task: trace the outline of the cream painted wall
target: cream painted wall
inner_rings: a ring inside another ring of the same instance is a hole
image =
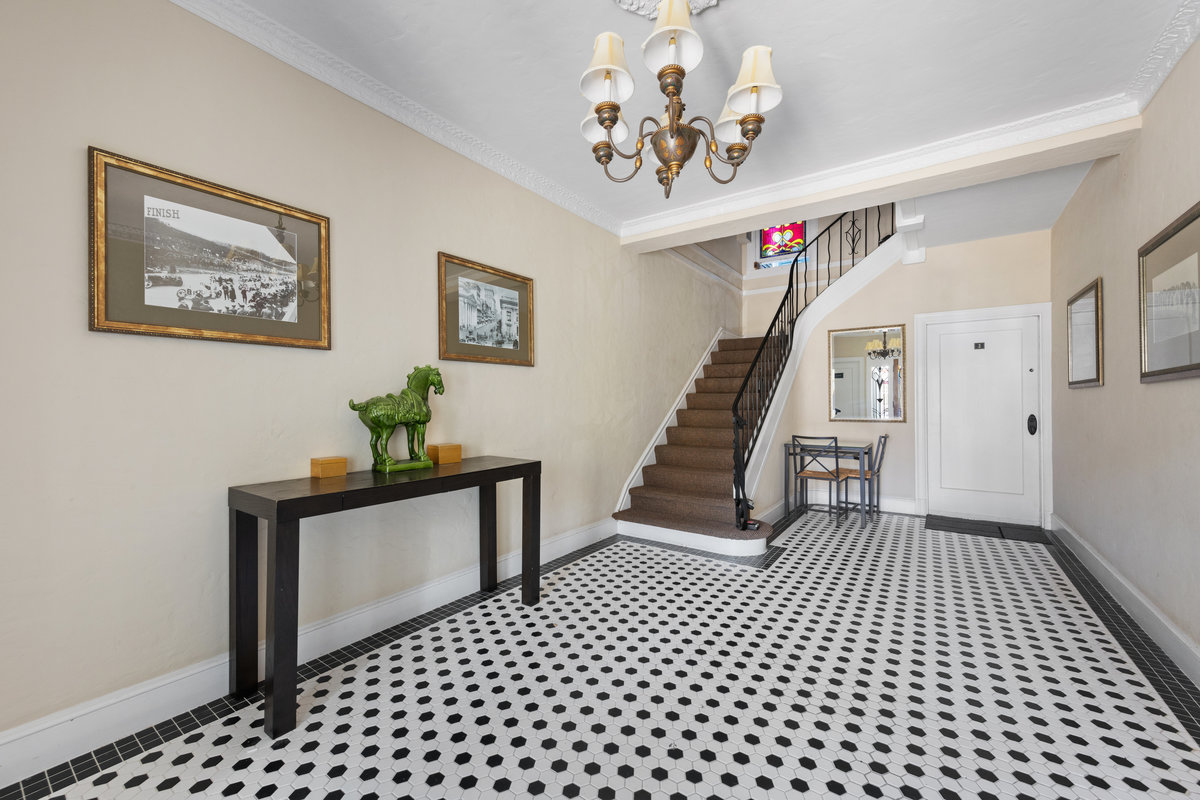
[[[1200,642],[1200,526],[1200,499],[1196,476],[1200,438],[1200,380],[1195,378],[1150,384],[1140,384],[1139,318],[1137,292],[1137,250],[1200,199],[1200,102],[1200,47],[1194,46],[1182,58],[1145,111],[1141,136],[1120,155],[1096,163],[1052,230],[1054,326],[1055,512],[1196,642]],[[1068,298],[1097,276],[1104,278],[1104,387],[1069,390],[1066,385],[1067,366],[1065,304]]]
[[[1050,231],[1041,231],[928,249],[926,263],[893,266],[828,315],[804,351],[779,430],[770,447],[781,456],[768,467],[753,501],[761,512],[781,502],[783,489],[780,473],[782,446],[793,434],[837,436],[852,441],[873,441],[882,433],[890,434],[883,470],[882,492],[885,498],[915,499],[915,437],[911,400],[914,384],[911,353],[906,355],[905,397],[910,399],[905,422],[874,422],[830,421],[828,406],[828,330],[898,324],[904,325],[907,347],[911,349],[915,314],[1042,302],[1050,297]]]
[[[624,256],[616,238],[161,0],[98,2],[8,0],[0,10],[0,106],[4,111],[0,204],[6,264],[0,310],[5,406],[1,418],[4,533],[0,540],[0,644],[0,730],[222,654],[227,648],[226,486],[307,475],[309,456],[347,454],[354,470],[368,467],[366,434],[346,400],[398,389],[411,366],[432,362],[442,369],[447,393],[434,399],[429,441],[462,441],[465,455],[502,454],[543,459],[543,537],[607,518],[629,471],[718,327],[737,328],[740,308],[733,294],[663,256]],[[333,351],[326,352],[88,332],[86,148],[91,144],[330,216],[331,220]],[[312,520],[302,532],[300,623],[313,622],[469,566],[477,560],[477,493],[470,491]],[[535,279],[536,368],[437,362],[436,254],[441,249]],[[516,549],[520,512],[519,487],[500,486],[501,553]]]

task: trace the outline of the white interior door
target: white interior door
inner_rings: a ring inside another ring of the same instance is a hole
[[[1035,315],[1010,318],[930,324],[927,332],[926,388],[928,400],[928,513],[995,521],[1040,525],[1042,507],[1039,321]],[[1030,416],[1036,420],[1037,431],[1030,433]]]

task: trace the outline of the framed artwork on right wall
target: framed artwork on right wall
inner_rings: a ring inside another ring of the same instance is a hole
[[[1139,249],[1139,290],[1141,357],[1141,382],[1200,376],[1200,202]]]
[[[1068,331],[1068,385],[1072,388],[1079,388],[1099,386],[1103,385],[1103,333],[1102,278],[1097,278],[1073,296],[1067,303]]]

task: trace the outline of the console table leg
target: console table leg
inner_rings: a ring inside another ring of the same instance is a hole
[[[258,617],[257,594],[258,520],[253,515],[230,508],[229,513],[229,555],[230,563],[229,604],[229,686],[231,695],[242,696],[254,693],[257,682],[257,647]]]
[[[540,599],[540,471],[522,478],[522,600],[525,605],[536,605]]]
[[[266,642],[265,729],[269,736],[276,737],[294,729],[296,725],[297,671],[297,617],[299,520],[284,522],[269,520],[267,541],[267,619]]]
[[[495,589],[498,583],[497,552],[497,489],[495,483],[483,484],[479,487],[480,549],[480,590],[485,591]]]

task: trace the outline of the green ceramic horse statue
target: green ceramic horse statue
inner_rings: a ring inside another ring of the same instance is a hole
[[[429,387],[433,387],[436,394],[444,394],[444,388],[440,371],[430,365],[415,368],[407,377],[407,386],[399,395],[391,394],[373,397],[362,403],[349,402],[349,407],[358,413],[359,418],[371,433],[370,443],[375,471],[389,472],[430,467],[432,463],[425,450],[425,428],[431,418],[431,410],[427,399]],[[388,451],[388,444],[398,424],[406,427],[410,461],[401,462],[391,457]]]

